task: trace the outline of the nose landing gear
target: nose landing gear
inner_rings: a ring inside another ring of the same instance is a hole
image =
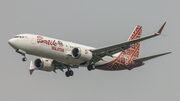
[[[20,49],[16,49],[16,52],[24,56],[24,58],[22,58],[23,63],[25,61],[27,61],[26,55],[25,57],[26,52]]]
[[[27,59],[25,56],[23,59],[22,57],[22,60],[23,62],[28,60]]]

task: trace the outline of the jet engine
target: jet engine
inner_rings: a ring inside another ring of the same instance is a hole
[[[46,71],[50,71],[49,72],[54,70],[55,66],[54,68],[54,65],[51,60],[46,59],[42,58],[39,59],[39,58],[35,60],[34,65],[35,65],[37,69]]]
[[[88,61],[92,59],[92,52],[86,49],[80,48],[73,48],[71,54],[72,52],[72,57],[76,59],[79,59],[84,61]]]

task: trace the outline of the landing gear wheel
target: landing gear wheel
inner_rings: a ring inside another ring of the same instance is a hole
[[[91,65],[88,65],[87,68],[90,72],[92,69],[91,70]]]
[[[92,70],[95,70],[95,65],[92,65]]]
[[[69,71],[68,70],[65,74],[67,78],[68,77],[70,76]]]
[[[27,59],[25,56],[23,59],[22,57],[22,60],[23,62],[28,60]]]
[[[89,65],[88,64],[87,69],[90,71],[95,69],[95,66],[93,65]]]
[[[70,76],[73,76],[74,74],[74,73],[71,69],[69,72]]]
[[[71,70],[68,71],[67,70],[65,74],[67,77],[75,75],[73,74],[75,73]]]

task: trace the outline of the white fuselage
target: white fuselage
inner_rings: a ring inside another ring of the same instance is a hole
[[[10,39],[9,42],[14,49],[20,49],[26,52],[26,54],[30,54],[33,55],[47,58],[55,60],[69,64],[73,65],[77,65],[78,66],[85,61],[73,58],[71,55],[72,49],[76,47],[78,47],[83,48],[88,50],[95,49],[95,48],[87,46],[74,43],[61,40],[47,37],[39,35],[27,34],[21,34],[19,35],[18,35],[14,38]],[[97,62],[95,65],[102,65],[107,63],[115,59],[116,58],[108,57],[110,56],[105,56],[102,61]],[[86,64],[80,65],[82,66],[86,66],[88,65],[88,61]]]
[[[171,52],[164,53],[150,56],[142,58],[139,58],[139,52],[140,42],[157,36],[160,35],[166,23],[163,24],[163,25],[157,33],[144,37],[141,38],[142,26],[136,26],[132,33],[128,39],[128,41],[116,44],[98,48],[95,49],[95,48],[70,42],[43,36],[39,35],[27,34],[20,34],[15,36],[15,38],[10,39],[8,43],[16,50],[16,52],[23,55],[22,61],[26,61],[27,59],[25,55],[25,54],[29,54],[42,57],[43,58],[39,58],[34,61],[34,66],[32,60],[30,63],[30,69],[29,67],[30,74],[32,74],[34,70],[52,71],[56,72],[56,69],[61,69],[59,70],[63,71],[63,69],[67,69],[66,73],[64,74],[68,77],[74,74],[71,68],[86,67],[90,71],[96,69],[113,71],[116,70],[126,70],[126,69],[130,70],[137,67],[144,65],[144,63],[143,62],[157,57],[171,53]]]

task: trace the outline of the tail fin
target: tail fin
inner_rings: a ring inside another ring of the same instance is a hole
[[[131,48],[129,48],[126,50],[125,50],[127,54],[125,54],[132,58],[137,59],[139,56],[140,42],[136,42],[138,43],[131,44],[130,47]],[[142,37],[141,36],[142,28],[142,26],[136,26],[129,38],[128,41],[131,40],[138,38]]]

